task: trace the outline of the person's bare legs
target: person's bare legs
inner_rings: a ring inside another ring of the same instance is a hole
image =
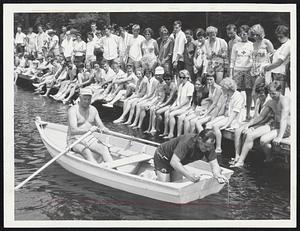
[[[252,131],[247,133],[245,141],[242,147],[242,149],[239,157],[237,161],[233,166],[235,167],[239,167],[244,165],[244,162],[250,150],[253,148],[254,140],[264,135],[265,134],[270,132],[270,128],[267,124],[266,126],[262,126],[257,128]]]
[[[169,123],[170,110],[168,109],[169,110],[165,111],[164,118],[164,131],[162,135],[160,136],[166,136],[168,135]]]
[[[272,153],[271,151],[272,145],[271,143],[273,139],[277,137],[278,133],[278,130],[274,129],[276,130],[272,130],[266,134],[262,136],[261,136],[260,140],[260,144],[262,148],[264,153],[265,153],[266,157],[265,161],[268,162],[272,160]]]
[[[136,107],[138,103],[138,99],[139,100],[137,97],[136,99],[132,101],[131,105],[129,110],[130,110],[129,116],[127,120],[124,124],[128,125],[131,124],[134,114]]]
[[[196,119],[195,128],[199,134],[202,130],[204,130],[203,125],[204,124],[210,121],[211,120],[211,116],[209,115],[198,119],[197,121]],[[191,125],[193,129],[193,122],[192,120],[192,125]]]
[[[136,127],[138,123],[140,116],[141,111],[143,106],[145,102],[146,101],[141,101],[143,102],[139,102],[136,106],[136,112],[134,122],[130,125],[128,126],[132,127]]]
[[[191,128],[191,121],[196,118],[197,118],[197,115],[194,113],[191,114],[185,117],[184,122],[184,134],[190,133],[191,131],[190,132]]]
[[[84,156],[83,157],[87,160],[92,162],[93,163],[98,164],[98,163],[93,154],[91,150],[82,144],[80,143],[78,144],[77,144],[71,149],[75,150],[73,151],[80,154]]]
[[[182,108],[171,112],[169,116],[169,135],[166,137],[170,139],[174,137],[174,131],[176,120],[175,121],[175,116],[177,116],[184,112],[186,109],[187,108]]]
[[[113,161],[113,159],[107,147],[97,142],[95,142],[90,145],[90,147],[91,151],[96,153],[102,156],[105,162],[109,162]]]
[[[251,89],[247,89],[245,90],[246,94],[246,120],[250,120],[251,119],[250,114],[251,107],[252,101],[252,91]]]
[[[216,152],[219,153],[220,153],[222,149],[221,150],[221,146],[222,134],[220,128],[226,124],[228,120],[228,117],[222,116],[222,119],[220,119],[216,118],[215,120],[211,121],[212,125],[212,129],[213,129],[216,136]]]
[[[184,120],[186,117],[187,112],[185,112],[180,115],[178,115],[177,124],[177,137],[181,135],[182,133]]]
[[[149,123],[148,127],[144,133],[149,133],[152,127],[153,117],[155,117],[155,110],[156,106],[154,105],[150,107],[149,112]]]
[[[65,99],[63,101],[64,105],[65,104],[70,101],[70,100],[73,96],[75,94],[76,86],[73,86],[70,91],[69,96]]]
[[[109,103],[109,104],[113,105],[114,103],[118,101],[126,94],[126,90],[120,90],[117,94]]]

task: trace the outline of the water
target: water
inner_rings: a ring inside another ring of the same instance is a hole
[[[15,220],[177,220],[181,219],[186,220],[234,219],[290,219],[289,207],[290,199],[290,184],[289,171],[262,165],[261,160],[249,158],[247,170],[237,170],[230,179],[229,195],[230,199],[228,206],[228,193],[226,185],[218,194],[211,195],[201,200],[195,201],[186,205],[176,205],[158,201],[124,192],[101,185],[77,176],[68,172],[55,163],[51,165],[30,181],[20,190],[15,193]],[[20,88],[15,88],[15,171],[16,185],[22,181],[48,161],[50,157],[40,138],[33,120],[36,116],[41,116],[41,120],[66,124],[66,114],[67,106],[24,90]],[[103,122],[112,130],[145,138],[137,131],[133,131],[125,126],[115,126],[111,121],[109,117],[102,114]],[[221,166],[228,167],[228,162],[231,156],[228,152],[218,159]]]

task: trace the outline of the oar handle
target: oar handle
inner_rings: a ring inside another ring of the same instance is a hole
[[[63,155],[69,151],[69,150],[80,142],[92,133],[93,132],[89,131],[82,136],[79,139],[69,146],[62,152],[49,161],[43,166],[31,175],[21,183],[13,189],[16,191],[24,185],[30,180],[54,162]]]
[[[117,132],[112,131],[108,131],[110,132],[106,133],[114,136],[116,136],[127,139],[141,142],[155,146],[159,146],[161,144],[159,143],[150,141],[143,139],[138,138],[131,136],[122,134]]]

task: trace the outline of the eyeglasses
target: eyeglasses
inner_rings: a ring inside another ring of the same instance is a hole
[[[179,79],[185,79],[187,77],[183,76],[179,76]]]
[[[163,79],[166,81],[171,81],[171,79]]]

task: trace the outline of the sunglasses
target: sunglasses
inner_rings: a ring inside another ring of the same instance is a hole
[[[185,77],[179,76],[179,79],[185,79],[187,77],[183,76]]]
[[[171,81],[171,79],[163,79],[166,81]]]

